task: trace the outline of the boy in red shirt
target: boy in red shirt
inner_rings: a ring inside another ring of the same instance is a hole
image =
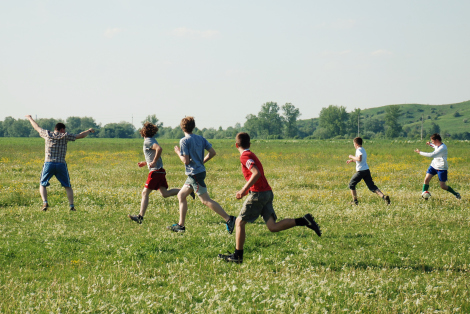
[[[247,222],[254,222],[261,214],[268,228],[272,232],[277,232],[297,226],[305,226],[315,231],[318,236],[321,236],[321,230],[311,214],[307,214],[303,217],[295,219],[286,219],[276,222],[277,217],[272,204],[273,198],[273,193],[264,174],[263,166],[255,154],[250,151],[250,136],[246,133],[242,132],[237,134],[236,139],[236,146],[240,153],[240,158],[243,174],[247,182],[241,190],[236,193],[236,198],[240,199],[249,193],[248,197],[245,201],[241,210],[240,214],[235,223],[236,233],[236,248],[234,253],[227,255],[218,254],[218,257],[228,262],[242,263],[243,259],[243,248],[245,240],[245,226]]]

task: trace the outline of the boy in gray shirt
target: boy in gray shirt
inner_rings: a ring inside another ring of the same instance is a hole
[[[161,155],[162,149],[154,137],[158,131],[158,127],[152,123],[146,122],[140,132],[141,136],[144,137],[144,141],[143,150],[146,161],[139,162],[137,166],[141,167],[148,166],[149,172],[142,194],[141,207],[139,215],[127,215],[130,219],[140,224],[142,223],[148,205],[150,193],[154,190],[159,190],[162,196],[165,198],[172,196],[177,195],[180,190],[178,189],[174,189],[168,190],[168,184],[166,178],[166,172],[163,166]]]
[[[185,173],[188,177],[184,185],[178,193],[180,216],[178,223],[167,227],[167,229],[177,232],[185,232],[185,220],[188,207],[186,199],[189,194],[195,191],[202,203],[221,216],[226,222],[227,231],[231,234],[233,231],[235,220],[235,216],[229,216],[219,204],[211,199],[209,195],[204,181],[206,174],[206,170],[204,164],[217,154],[211,144],[203,137],[192,133],[195,127],[195,121],[193,117],[184,117],[181,122],[180,125],[185,135],[180,141],[180,148],[177,146],[174,147],[175,152],[179,157],[181,161],[185,164]],[[204,157],[205,150],[209,153]]]

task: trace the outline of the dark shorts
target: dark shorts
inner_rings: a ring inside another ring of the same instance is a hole
[[[153,190],[157,190],[161,187],[166,187],[164,188],[168,189],[168,184],[166,178],[166,173],[165,171],[162,167],[161,169],[155,170],[150,172],[148,176],[147,180],[145,184],[145,188]]]
[[[184,184],[187,188],[188,187],[192,188],[197,195],[203,195],[201,194],[207,193],[207,188],[204,180],[206,176],[206,172],[204,170],[204,172],[193,175],[188,175],[188,177]]]
[[[250,191],[247,198],[244,203],[239,216],[243,221],[250,222],[254,222],[261,215],[266,223],[272,215],[275,221],[278,219],[274,211],[273,204],[272,205],[273,197],[273,191],[255,192]]]
[[[349,184],[350,191],[351,190],[355,190],[356,185],[362,180],[364,180],[364,181],[371,192],[375,192],[378,188],[374,183],[372,179],[371,174],[369,169],[366,170],[358,171],[353,175]]]
[[[437,174],[439,179],[439,181],[444,182],[448,181],[447,180],[447,170],[438,170],[430,166],[427,171],[426,173],[428,173],[434,176],[435,175]]]
[[[40,181],[40,185],[46,187],[50,185],[49,181],[54,175],[58,180],[62,186],[67,188],[71,186],[69,175],[66,163],[49,162],[45,162],[43,168],[41,175]]]

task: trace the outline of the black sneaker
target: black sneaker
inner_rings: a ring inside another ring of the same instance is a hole
[[[195,194],[193,190],[190,194],[190,195],[194,201],[195,198]]]
[[[226,228],[228,233],[231,234],[232,234],[233,231],[235,226],[236,217],[232,216],[231,215],[229,219],[226,223]]]
[[[48,207],[49,207],[48,204],[49,203],[44,203],[42,208],[40,209],[43,211],[47,211]]]
[[[139,215],[130,215],[129,213],[128,217],[133,221],[137,222],[138,224],[142,224],[143,219],[144,218]]]
[[[390,205],[391,201],[390,202],[390,197],[387,195],[385,195],[383,199],[384,199],[384,201],[388,204],[386,205]]]
[[[76,211],[75,207],[70,207],[70,211]]]
[[[229,255],[225,255],[221,254],[218,255],[218,258],[222,259],[227,262],[230,262],[240,264],[243,262],[243,258],[237,257],[235,257],[235,253],[231,253],[229,252],[228,251]]]
[[[184,233],[185,232],[185,228],[183,225],[183,227],[178,224],[174,224],[172,225],[167,227],[167,229],[172,231],[180,233]]]
[[[456,193],[455,196],[457,199],[461,200],[461,195],[458,193]]]
[[[315,222],[314,217],[310,214],[306,214],[303,218],[309,223],[305,226],[311,229],[319,236],[321,236],[321,231],[319,225]]]

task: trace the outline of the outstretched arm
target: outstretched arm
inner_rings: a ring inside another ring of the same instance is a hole
[[[91,128],[86,131],[84,131],[77,135],[76,138],[77,139],[85,138],[88,134],[93,133],[96,131],[92,128]]]
[[[39,126],[34,120],[31,115],[26,115],[26,117],[29,121],[34,129],[39,133],[41,132],[42,128],[40,127]]]

